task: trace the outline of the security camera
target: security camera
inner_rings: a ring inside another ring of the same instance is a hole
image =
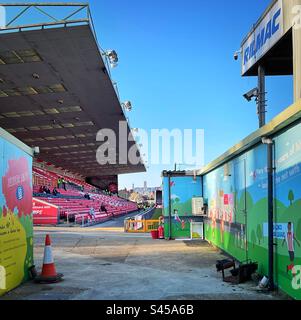
[[[262,137],[262,143],[265,144],[270,145],[268,144],[273,144],[273,140],[269,138],[265,137]]]
[[[246,100],[250,102],[252,99],[253,98],[257,98],[258,96],[258,89],[257,87],[244,94],[243,96]]]
[[[40,148],[38,147],[34,147],[33,150],[34,156],[36,156],[40,154]]]
[[[235,52],[234,55],[234,60],[236,60],[237,61],[239,57],[239,56],[242,52],[243,51],[239,50]]]

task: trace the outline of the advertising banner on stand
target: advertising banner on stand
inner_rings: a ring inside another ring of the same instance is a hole
[[[33,199],[33,221],[34,225],[56,225],[59,223],[58,208],[57,206],[53,205],[41,200],[34,198]]]

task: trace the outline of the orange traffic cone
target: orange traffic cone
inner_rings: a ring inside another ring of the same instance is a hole
[[[46,234],[44,253],[44,259],[43,263],[42,272],[35,280],[36,282],[41,283],[54,283],[62,281],[63,275],[64,274],[57,274],[55,266],[52,251],[50,236]]]

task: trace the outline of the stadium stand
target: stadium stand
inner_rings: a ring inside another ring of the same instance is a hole
[[[80,180],[52,172],[39,168],[33,167],[33,194],[35,198],[40,199],[59,208],[59,215],[61,220],[70,223],[83,224],[81,225],[91,224],[95,224],[103,222],[109,219],[137,211],[137,204],[117,197],[119,196],[102,194],[100,190]],[[52,192],[55,187],[59,191],[57,195],[42,193],[40,189],[44,186],[47,187]],[[66,186],[66,191],[62,185],[58,186],[58,179],[64,179]],[[102,204],[105,208],[106,212],[101,211]]]

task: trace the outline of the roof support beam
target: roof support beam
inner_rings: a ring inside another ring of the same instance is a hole
[[[81,3],[79,2],[69,2],[71,3],[65,2],[47,2],[43,3],[37,2],[29,2],[25,3],[2,3],[1,6],[8,7],[13,7],[17,6],[21,7],[32,6],[39,6],[43,7],[48,6],[77,6],[75,7],[84,6],[86,7],[90,5],[86,2]]]

